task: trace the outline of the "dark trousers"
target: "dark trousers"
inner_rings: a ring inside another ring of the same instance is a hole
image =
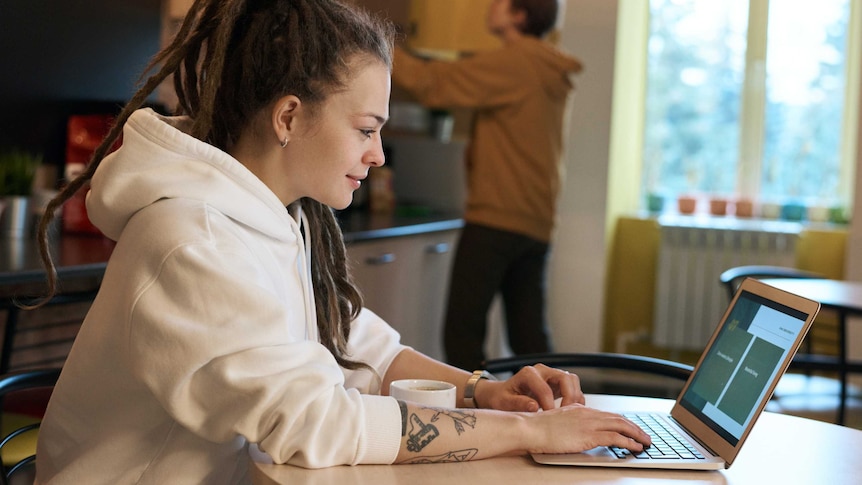
[[[545,304],[546,296],[546,270],[549,245],[523,235],[467,223],[463,229],[458,243],[451,275],[444,333],[444,345],[447,363],[468,370],[479,369],[485,358],[484,345],[487,329],[487,314],[495,294],[500,292],[504,306],[507,335],[511,349],[516,355],[550,351]]]

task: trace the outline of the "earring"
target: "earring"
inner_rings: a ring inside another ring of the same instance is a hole
[[[286,136],[285,138],[280,144],[281,148],[285,148],[288,143],[288,139]]]

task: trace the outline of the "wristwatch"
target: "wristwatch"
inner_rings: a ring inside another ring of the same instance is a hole
[[[497,380],[491,373],[485,370],[476,370],[467,381],[464,391],[462,406],[466,408],[478,408],[478,404],[475,399],[475,388],[479,380],[484,379],[495,381]]]

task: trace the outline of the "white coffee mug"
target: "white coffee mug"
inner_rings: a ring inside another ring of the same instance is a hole
[[[456,408],[456,387],[452,383],[437,380],[417,379],[394,380],[390,385],[390,396],[400,400],[413,402],[428,406],[446,408]]]

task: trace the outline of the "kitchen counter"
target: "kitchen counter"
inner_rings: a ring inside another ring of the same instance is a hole
[[[409,216],[394,214],[372,214],[365,212],[346,212],[338,215],[346,243],[350,243],[385,238],[421,234],[462,228],[463,222],[460,215],[451,213],[433,213],[426,215]]]
[[[92,235],[66,234],[52,241],[52,254],[59,278],[64,281],[81,279],[100,278],[103,273],[108,259],[114,247],[114,242],[102,236]],[[0,286],[5,287],[28,284],[41,284],[45,278],[45,273],[41,262],[38,244],[35,238],[0,238]]]
[[[458,214],[436,214],[417,216],[408,216],[351,212],[340,213],[338,217],[347,243],[448,230],[462,227],[463,222]],[[53,243],[55,262],[60,280],[100,279],[114,246],[114,242],[102,236],[64,234]],[[37,242],[32,238],[0,238],[0,285],[8,288],[28,284],[40,284],[44,279],[44,271],[40,260]]]

